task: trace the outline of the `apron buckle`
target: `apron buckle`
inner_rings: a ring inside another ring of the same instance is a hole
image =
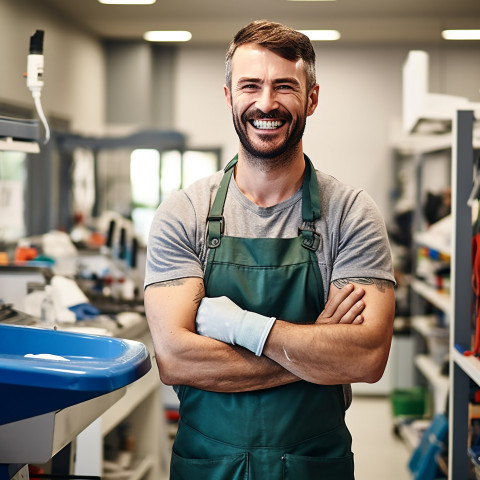
[[[220,226],[220,234],[223,235],[224,231],[224,218],[221,214],[221,216],[210,216],[206,219],[208,223],[213,222],[219,222]]]
[[[299,235],[301,234],[303,238],[302,242],[302,246],[314,252],[319,248],[321,240],[320,234],[316,232],[313,228],[303,227],[299,227],[298,230]]]
[[[216,248],[220,246],[221,240],[224,230],[224,217],[220,215],[221,216],[216,216],[212,215],[207,218],[207,221],[209,225],[208,230],[208,248]]]

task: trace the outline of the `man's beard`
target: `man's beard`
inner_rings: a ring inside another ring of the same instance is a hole
[[[245,111],[240,118],[233,112],[232,114],[234,126],[240,141],[246,153],[246,159],[255,166],[269,169],[284,166],[292,161],[293,153],[297,150],[300,140],[302,139],[306,124],[306,107],[305,109],[304,116],[294,125],[293,130],[287,133],[282,143],[275,147],[267,145],[271,140],[270,135],[265,135],[263,139],[261,133],[256,135],[264,145],[255,146],[248,136],[247,131],[247,125],[251,120],[256,119],[273,120],[278,119],[287,120],[291,126],[292,117],[290,113],[282,114],[277,110],[272,111],[267,114],[257,109]]]

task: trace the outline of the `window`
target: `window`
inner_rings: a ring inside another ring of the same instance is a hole
[[[24,152],[0,151],[0,231],[1,233],[0,240],[6,243],[15,242],[26,234],[24,214],[24,197],[23,193],[26,174],[26,162],[27,156]]]
[[[187,187],[197,180],[212,174],[220,169],[220,150],[189,150],[182,153],[176,150],[161,152],[149,149],[138,149],[131,152],[130,163],[130,176],[132,195],[132,215],[135,231],[141,240],[146,243],[150,227],[155,211],[159,204],[175,191]]]

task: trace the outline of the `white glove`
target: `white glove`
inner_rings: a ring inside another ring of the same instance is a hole
[[[213,298],[204,297],[201,302],[196,317],[196,323],[197,333],[232,345],[240,345],[250,350],[258,356],[262,354],[265,342],[276,319],[273,317],[268,317],[252,312],[247,311],[242,309],[225,296]]]

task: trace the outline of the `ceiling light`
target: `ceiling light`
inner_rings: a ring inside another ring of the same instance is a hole
[[[464,29],[460,30],[446,30],[442,31],[442,37],[447,40],[480,40],[480,30],[476,29]]]
[[[188,41],[192,38],[192,34],[188,31],[148,31],[144,33],[143,38],[148,41],[157,42],[184,42]]]
[[[156,2],[156,0],[98,0],[100,3],[105,4],[109,4],[128,5],[147,5],[152,4]]]
[[[341,35],[340,35],[339,31],[335,30],[300,30],[298,31],[306,35],[312,41],[334,41],[339,39]]]
[[[312,2],[319,1],[336,1],[334,0],[287,0],[290,1],[314,1]]]

